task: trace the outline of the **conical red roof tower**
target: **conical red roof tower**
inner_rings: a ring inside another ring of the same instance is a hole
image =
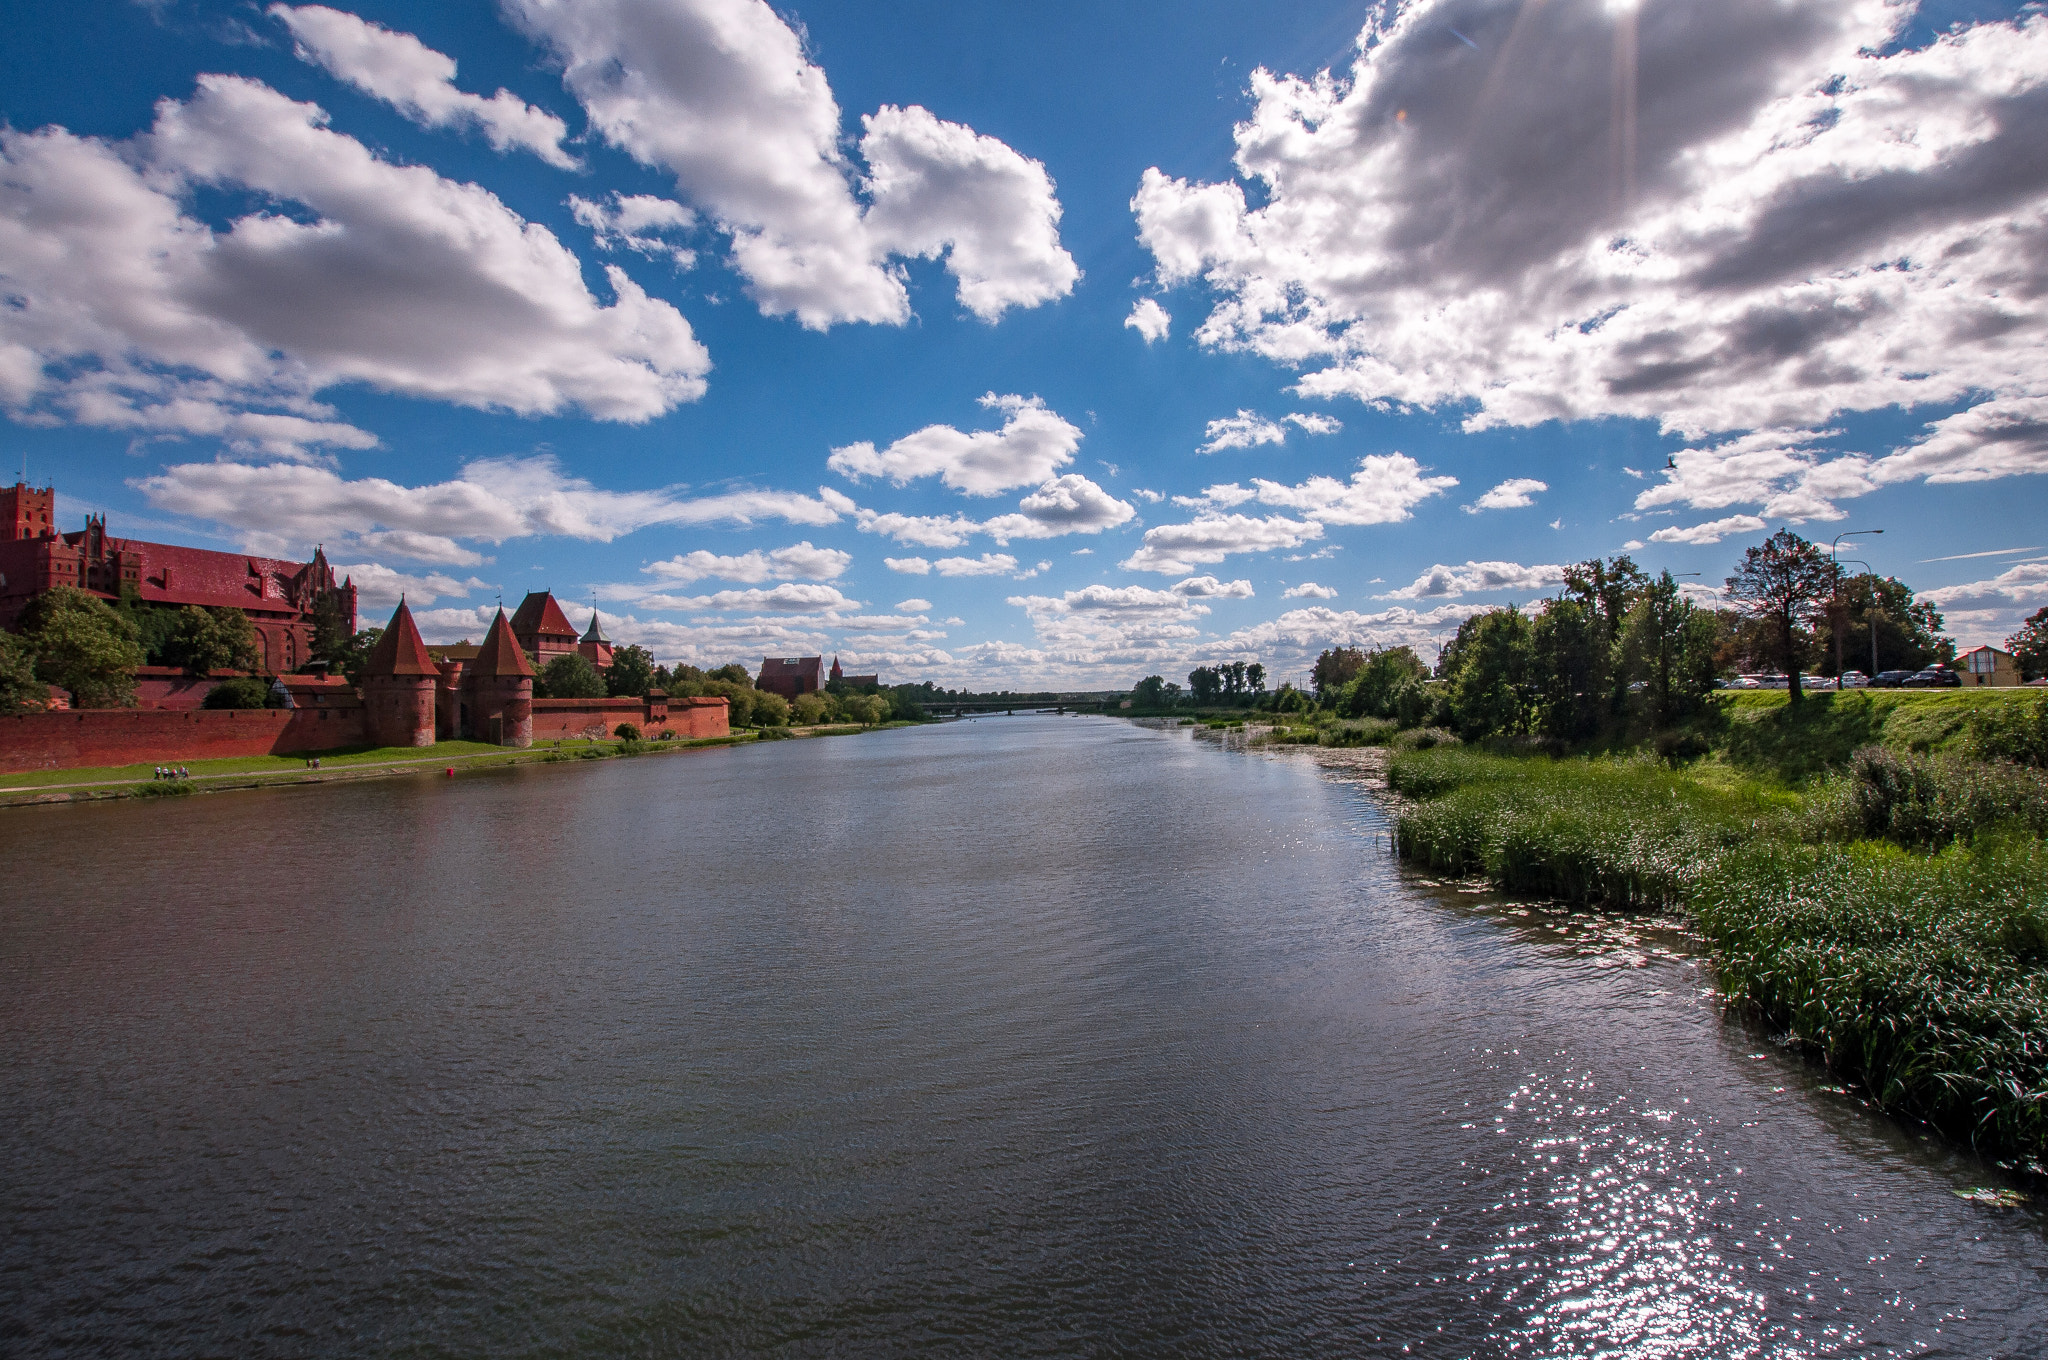
[[[532,677],[534,670],[513,632],[506,614],[502,607],[498,611],[476,656],[468,668],[472,675],[494,677]]]
[[[439,676],[439,668],[429,654],[403,598],[367,661],[363,673],[365,677],[410,676]]]

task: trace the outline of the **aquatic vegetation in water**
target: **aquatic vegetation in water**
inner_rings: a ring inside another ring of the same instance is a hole
[[[1706,943],[1724,992],[1816,1051],[1887,1111],[1926,1122],[1988,1151],[2048,1157],[2048,846],[2032,830],[2042,826],[2032,772],[2012,768],[1959,767],[1881,752],[1806,799],[1751,782],[1716,785],[1642,761],[1504,759],[1446,748],[1394,757],[1388,787],[1417,802],[1400,812],[1397,837],[1402,855],[1447,875],[1482,875],[1506,890],[1613,908],[1672,908],[1687,917]]]

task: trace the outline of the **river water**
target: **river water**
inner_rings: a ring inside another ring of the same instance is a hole
[[[1109,719],[1038,716],[646,759],[0,814],[8,887],[0,912],[0,1351],[10,1355],[676,1355],[729,1354],[1646,1356],[2029,1355],[2048,1353],[2048,1237],[2037,1211],[1965,1200],[1997,1174],[1870,1114],[1761,1032],[1725,1017],[1673,938],[1432,885],[1386,857],[1386,816],[1369,792],[1305,754],[1254,754]]]

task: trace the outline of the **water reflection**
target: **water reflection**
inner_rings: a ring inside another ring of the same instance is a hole
[[[1687,1355],[2027,1354],[2041,1349],[2047,1252],[2034,1210],[1965,1201],[1985,1171],[1866,1113],[1768,1038],[1727,1019],[1669,923],[1580,916],[1421,879],[1391,862],[1371,792],[1299,755],[1247,753],[1104,719],[1017,719],[676,758],[0,818],[22,891],[0,904],[0,1165],[0,1335],[9,1354],[728,1353]],[[260,834],[270,872],[221,853]]]

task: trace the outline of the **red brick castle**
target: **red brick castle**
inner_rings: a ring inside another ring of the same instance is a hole
[[[17,484],[0,490],[0,629],[11,629],[32,596],[57,586],[72,586],[112,602],[128,591],[143,602],[175,608],[190,605],[240,608],[254,625],[263,670],[282,675],[297,670],[311,655],[315,610],[325,602],[337,607],[349,634],[357,629],[357,591],[350,579],[338,583],[320,549],[305,563],[111,537],[102,516],[88,516],[83,530],[62,534],[54,524],[54,489]]]

